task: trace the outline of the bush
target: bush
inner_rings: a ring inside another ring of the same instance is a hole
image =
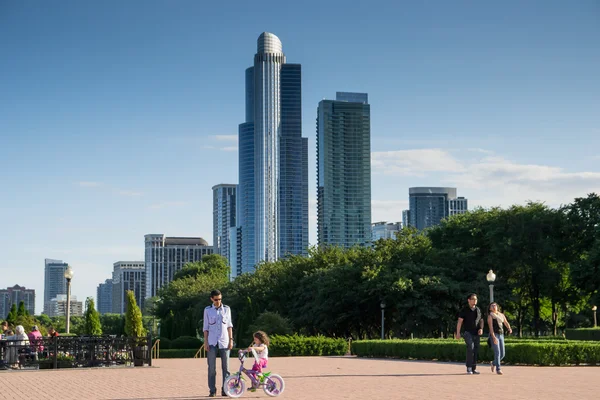
[[[600,344],[592,343],[564,342],[560,343],[548,341],[537,342],[529,340],[525,341],[506,342],[506,356],[503,362],[510,364],[543,365],[570,365],[589,364],[593,365],[600,364]],[[463,341],[446,340],[371,340],[369,341],[356,341],[352,343],[352,353],[361,357],[387,357],[392,358],[449,361],[465,361],[465,345]],[[479,361],[491,361],[493,354],[492,349],[482,340],[479,355]]]
[[[161,351],[164,349],[171,349],[172,343],[171,339],[160,337],[160,347]]]
[[[170,345],[170,349],[196,349],[196,352],[202,345],[202,341],[196,337],[186,336],[181,336],[171,341]],[[163,343],[161,338],[161,350]]]
[[[161,344],[160,357],[161,358],[193,358],[196,353],[199,349],[167,349],[163,350]],[[161,339],[161,343],[162,345],[162,341]]]
[[[581,328],[577,329],[566,329],[566,335],[567,339],[572,340],[596,341],[600,341],[600,328]]]
[[[269,355],[278,356],[322,356],[345,355],[348,349],[348,345],[346,339],[329,338],[321,336],[311,337],[306,337],[297,335],[287,336],[273,335],[271,338],[271,343],[269,347]]]

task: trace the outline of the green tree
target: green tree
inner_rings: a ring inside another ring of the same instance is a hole
[[[92,297],[88,297],[86,300],[86,310],[84,316],[84,322],[83,333],[87,335],[94,336],[98,336],[102,335],[102,329],[99,314],[95,307],[94,301]]]
[[[258,317],[250,327],[248,334],[248,338],[251,338],[253,333],[259,330],[266,332],[270,335],[291,335],[293,332],[291,322],[277,313],[268,311],[260,314]]]
[[[137,304],[134,292],[128,289],[127,294],[126,303],[125,326],[125,331],[128,336],[133,337],[140,337],[145,336],[146,332],[143,326],[142,315],[141,311]]]
[[[29,314],[25,307],[24,301],[20,301],[19,304],[17,314],[18,318],[20,316],[25,316],[29,315]]]
[[[116,314],[104,314],[100,316],[100,320],[103,333],[106,334],[121,336],[125,334],[125,319],[124,315]]]
[[[14,323],[18,315],[17,312],[17,307],[15,303],[13,303],[9,312],[9,313],[6,318],[7,322],[11,325],[14,325]]]

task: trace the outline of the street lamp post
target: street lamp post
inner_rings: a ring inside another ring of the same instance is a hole
[[[385,309],[386,305],[385,300],[382,300],[380,304],[381,310],[381,338],[383,341],[385,336],[384,331],[385,333],[384,324],[384,317]]]
[[[64,272],[64,276],[67,282],[66,307],[66,333],[69,334],[70,332],[70,303],[71,285],[71,281],[73,277],[74,273],[73,270],[69,264]]]
[[[493,291],[494,287],[493,282],[495,281],[496,277],[496,276],[491,269],[490,269],[486,277],[487,281],[489,282],[490,298],[490,303],[494,302],[494,298]]]
[[[597,307],[595,304],[592,308],[593,314],[594,328],[598,327],[597,326],[597,317],[596,315]]]

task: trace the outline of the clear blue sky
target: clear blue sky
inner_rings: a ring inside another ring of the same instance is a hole
[[[470,200],[470,206],[506,206],[532,199],[558,205],[591,191],[600,191],[600,4],[597,0],[484,2],[478,1],[377,2],[317,1],[294,2],[116,1],[96,2],[66,1],[0,1],[0,177],[0,288],[18,284],[37,289],[37,312],[43,307],[43,258],[60,258],[75,266],[73,293],[82,300],[95,294],[96,285],[110,276],[115,260],[143,260],[143,235],[149,233],[202,236],[212,243],[212,185],[237,182],[237,125],[244,121],[244,69],[252,64],[258,35],[265,30],[277,34],[282,41],[288,62],[303,64],[303,135],[310,138],[311,242],[315,242],[315,122],[318,100],[334,97],[336,91],[368,92],[372,109],[373,220],[399,220],[407,204],[408,186],[451,185]]]

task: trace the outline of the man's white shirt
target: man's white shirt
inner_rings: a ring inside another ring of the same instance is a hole
[[[231,320],[231,311],[229,307],[223,304],[220,308],[216,308],[212,305],[205,308],[204,310],[203,331],[208,331],[208,346],[215,346],[218,344],[218,348],[228,348],[229,344],[229,338],[228,329],[233,327]]]

